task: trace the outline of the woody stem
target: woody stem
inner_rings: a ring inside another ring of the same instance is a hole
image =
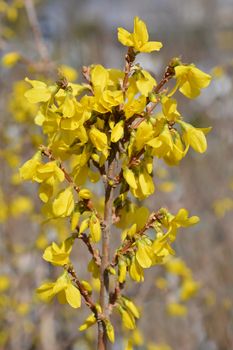
[[[104,224],[102,242],[102,257],[100,269],[100,285],[101,283],[100,292],[100,304],[104,317],[107,318],[109,317],[109,274],[108,270],[109,264],[110,237],[111,233],[112,217],[113,207],[114,189],[111,183],[107,182],[105,186],[105,197],[104,220]],[[98,324],[98,350],[107,350],[107,335],[105,325],[103,321]],[[115,159],[116,153],[114,149],[112,149],[109,158],[108,163],[107,178],[110,179],[114,177],[116,163]]]

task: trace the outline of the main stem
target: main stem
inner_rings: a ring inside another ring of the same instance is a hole
[[[114,177],[115,167],[115,153],[112,148],[108,163],[107,178],[105,189],[105,197],[104,220],[104,224],[102,242],[102,256],[100,270],[100,285],[101,283],[100,292],[100,304],[104,318],[109,318],[109,274],[108,270],[109,264],[110,238],[112,221],[113,201],[114,189],[109,180]],[[107,350],[107,345],[108,341],[107,336],[105,325],[103,321],[98,322],[98,350]]]

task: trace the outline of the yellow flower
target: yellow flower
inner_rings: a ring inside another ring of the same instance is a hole
[[[178,132],[174,130],[173,131],[173,148],[164,156],[164,160],[165,160],[167,164],[172,166],[174,165],[178,165],[179,163],[185,155],[186,154],[184,148],[184,146],[181,140],[181,138]]]
[[[85,188],[84,188],[80,190],[79,193],[79,197],[82,199],[88,199],[92,198],[92,194],[90,190]]]
[[[123,169],[123,175],[126,181],[131,188],[136,189],[137,189],[137,185],[136,178],[132,170],[126,167],[126,168]]]
[[[134,74],[132,78],[136,80],[136,85],[139,92],[143,95],[147,97],[148,97],[149,94],[157,84],[155,79],[152,77],[150,73],[145,70],[142,69]]]
[[[74,199],[71,186],[70,187],[66,189],[61,191],[57,196],[54,201],[52,205],[53,213],[55,217],[65,217],[70,216],[74,208]]]
[[[95,214],[92,214],[91,218],[90,219],[89,225],[90,229],[90,235],[93,242],[96,243],[100,241],[101,237],[101,228],[99,219],[97,218]]]
[[[153,139],[153,135],[154,133],[152,124],[146,121],[143,121],[138,127],[136,132],[134,144],[137,151],[139,151],[144,147],[146,143],[152,139]]]
[[[24,80],[32,85],[32,88],[27,91],[26,92],[24,95],[28,100],[30,103],[47,102],[50,98],[52,94],[52,90],[43,82],[35,80],[31,80],[27,78]]]
[[[165,95],[162,99],[162,109],[163,113],[167,120],[175,122],[180,119],[180,114],[177,110],[177,101],[174,99],[169,98],[166,96]]]
[[[93,65],[91,71],[91,81],[94,92],[94,104],[93,109],[98,112],[103,114],[109,111],[115,106],[120,105],[123,101],[123,94],[122,90],[116,90],[112,90],[112,86],[115,85],[115,79],[118,80],[120,79],[119,73],[116,70],[115,73],[111,70],[107,70],[107,69],[100,65]],[[117,83],[115,88],[117,89]],[[114,74],[116,77],[114,78]],[[118,83],[119,86],[119,80]]]
[[[187,278],[182,285],[180,293],[180,297],[182,301],[186,301],[193,297],[198,291],[200,287],[199,283],[190,278]]]
[[[114,344],[115,338],[114,328],[113,326],[109,320],[107,318],[105,321],[106,330],[108,338],[112,344],[113,342]]]
[[[4,275],[0,275],[0,292],[6,291],[9,287],[10,285],[10,280],[8,276]]]
[[[96,65],[92,67],[91,72],[91,81],[94,89],[95,95],[101,94],[101,92],[103,92],[107,85],[109,77],[109,74],[107,70],[101,65]]]
[[[142,196],[140,194],[139,197],[146,197],[147,197],[154,193],[155,188],[154,183],[152,177],[147,171],[145,168],[141,170],[140,171],[138,180],[138,184],[142,194]]]
[[[151,247],[141,240],[138,240],[137,243],[136,259],[139,264],[142,268],[147,268],[151,267],[153,259],[153,252]]]
[[[197,224],[199,221],[200,220],[198,216],[196,216],[188,217],[189,213],[187,209],[181,208],[175,216],[169,213],[163,217],[162,222],[163,225],[171,231],[171,236],[173,233],[172,231],[174,231],[174,235],[177,228],[184,227],[188,227]]]
[[[23,180],[32,180],[37,182],[41,184],[39,188],[39,196],[42,201],[46,203],[53,194],[54,188],[56,181],[62,182],[64,179],[64,174],[62,170],[57,165],[56,161],[52,161],[45,164],[40,163],[39,158],[40,160],[40,152],[25,163],[23,165],[20,169],[20,175]]]
[[[145,23],[137,17],[135,17],[134,22],[134,32],[132,33],[129,32],[123,28],[118,28],[118,39],[122,44],[126,46],[133,47],[135,51],[142,52],[146,52],[159,51],[162,46],[162,42],[148,41],[149,39],[147,28]]]
[[[207,147],[207,143],[205,135],[206,134],[211,130],[211,127],[207,128],[196,128],[190,124],[182,121],[178,121],[182,127],[184,131],[182,135],[183,140],[184,140],[186,147],[187,147],[191,146],[195,151],[199,153],[203,153],[206,151]]]
[[[118,280],[120,283],[124,283],[126,279],[127,271],[127,265],[125,261],[123,260],[119,260],[118,265]]]
[[[49,163],[39,165],[36,169],[36,174],[33,179],[38,182],[40,183],[45,181],[49,179],[49,178],[53,178],[52,182],[56,180],[54,179],[58,179],[60,183],[61,182],[63,181],[65,177],[63,172],[58,166],[55,160],[50,162],[47,162]]]
[[[25,213],[29,213],[32,211],[33,207],[33,205],[31,199],[25,196],[19,196],[15,198],[14,199],[10,205],[10,210],[11,214],[13,217],[17,217]]]
[[[93,313],[87,317],[83,324],[79,327],[79,331],[83,331],[89,328],[97,322],[97,320],[94,314]]]
[[[133,257],[131,263],[129,271],[130,277],[134,280],[138,282],[143,282],[144,280],[144,273],[143,269],[139,264],[135,258],[136,257]]]
[[[67,65],[60,65],[62,66],[58,66],[60,67],[58,68],[62,75],[66,77],[68,80],[69,81],[74,81],[76,80],[78,76],[78,72],[72,67]]]
[[[187,313],[187,307],[181,304],[174,302],[172,302],[167,305],[167,311],[169,315],[174,316],[182,317],[186,315]]]
[[[152,154],[160,158],[164,157],[167,153],[173,150],[173,141],[171,133],[167,124],[165,124],[163,128],[161,133],[156,137],[151,139],[147,142],[147,145],[151,146],[153,149]]]
[[[89,134],[90,139],[93,144],[97,149],[97,150],[102,151],[106,150],[108,147],[107,138],[106,134],[98,130],[97,128],[93,127],[92,128]]]
[[[122,307],[119,307],[118,310],[120,311],[122,319],[123,326],[127,329],[133,330],[136,326],[135,319],[131,312],[127,310]]]
[[[128,119],[134,115],[135,113],[140,114],[144,109],[146,105],[146,97],[144,96],[140,96],[139,98],[135,99],[133,98],[128,101],[124,106],[123,111],[124,109],[126,119]]]
[[[56,295],[57,295],[58,299],[61,304],[68,303],[71,307],[75,308],[79,308],[81,305],[81,295],[79,291],[72,283],[67,273],[65,272],[55,281],[57,282],[46,282],[41,285],[37,290],[37,294],[39,298],[43,301],[48,302]]]
[[[124,122],[122,121],[118,121],[120,122],[116,123],[112,130],[111,135],[111,142],[115,143],[116,142],[117,142],[123,137],[124,133]]]
[[[119,90],[115,91],[105,90],[101,95],[97,95],[96,102],[93,108],[95,110],[99,112],[100,113],[105,113],[112,110],[112,108],[123,103],[123,92]]]
[[[124,307],[134,316],[132,317],[139,318],[140,316],[140,315],[139,311],[137,307],[133,302],[133,301],[128,298],[124,296],[124,298],[122,295],[121,300],[123,301],[124,305]]]
[[[72,248],[73,240],[74,239],[70,238],[62,242],[61,246],[60,247],[54,242],[48,247],[45,250],[43,255],[43,259],[51,263],[56,266],[62,266],[69,263],[69,256],[71,252]]]
[[[21,56],[20,55],[18,52],[10,52],[6,54],[2,57],[2,65],[4,65],[6,67],[12,67],[19,61]]]
[[[20,173],[20,177],[24,180],[34,180],[34,179],[36,175],[37,168],[41,165],[42,165],[40,161],[41,156],[40,155],[40,151],[39,153],[37,152],[33,158],[25,162],[19,170]]]
[[[168,260],[165,265],[166,270],[170,273],[176,275],[180,276],[184,278],[187,278],[191,276],[191,270],[188,268],[183,260],[179,258],[172,259]]]
[[[196,98],[200,93],[201,88],[205,88],[209,86],[211,80],[211,76],[205,73],[197,68],[193,65],[189,65],[185,66],[184,65],[180,65],[180,66],[175,67],[175,75],[176,77],[179,90],[182,94],[189,98]]]

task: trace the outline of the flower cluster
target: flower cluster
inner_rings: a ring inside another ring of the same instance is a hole
[[[124,70],[105,68],[101,64],[83,68],[84,83],[77,84],[62,78],[52,85],[42,81],[26,79],[30,87],[24,95],[31,104],[39,104],[39,109],[35,117],[35,122],[42,130],[47,139],[47,146],[41,146],[39,151],[21,167],[20,172],[23,179],[39,182],[39,196],[44,204],[43,211],[49,219],[69,218],[72,234],[59,246],[55,243],[46,248],[43,256],[45,260],[55,265],[64,267],[65,272],[56,281],[43,284],[37,291],[41,299],[49,301],[56,295],[61,302],[67,302],[73,307],[80,307],[81,297],[92,312],[80,329],[84,330],[98,321],[102,322],[110,341],[114,341],[114,329],[110,321],[111,310],[117,309],[126,328],[133,329],[139,316],[138,309],[131,300],[121,293],[128,276],[136,282],[143,282],[145,269],[164,262],[175,253],[172,244],[175,240],[179,229],[196,224],[200,219],[196,216],[189,217],[187,209],[181,209],[174,216],[165,208],[150,213],[146,207],[135,205],[134,198],[142,200],[154,194],[153,163],[155,159],[163,159],[169,166],[178,165],[190,148],[199,153],[205,152],[207,147],[206,135],[211,128],[197,128],[184,120],[178,108],[174,93],[179,92],[188,98],[196,98],[202,89],[209,85],[211,78],[192,64],[184,64],[178,59],[173,59],[167,67],[160,82],[136,61],[137,55],[141,52],[159,51],[162,46],[160,42],[150,41],[145,23],[136,16],[134,23],[133,34],[122,28],[118,28],[118,40],[128,48]],[[79,240],[83,240],[91,255],[89,270],[95,279],[100,279],[101,294],[107,292],[107,302],[102,299],[99,304],[91,299],[87,284],[79,283],[70,260],[71,247]],[[109,256],[109,242],[113,228],[117,232],[121,230],[121,242],[111,260]],[[105,192],[104,208],[94,195],[95,183],[103,181]],[[105,276],[115,279],[115,287],[112,291]],[[170,81],[175,81],[171,90],[163,87]],[[99,252],[97,243],[102,240],[103,250]]]

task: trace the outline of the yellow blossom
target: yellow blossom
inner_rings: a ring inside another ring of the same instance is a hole
[[[13,217],[17,217],[25,213],[29,213],[32,211],[33,207],[32,201],[28,197],[24,196],[17,196],[19,197],[15,197],[13,201],[11,202],[10,207],[10,211]]]
[[[70,82],[75,81],[77,79],[78,75],[77,71],[72,67],[67,65],[60,65],[62,66],[58,66],[60,67],[58,68],[62,75],[66,77]]]
[[[162,109],[163,113],[167,120],[174,122],[175,122],[180,119],[180,114],[177,110],[177,101],[174,99],[169,98],[166,96],[165,95],[162,99]]]
[[[124,105],[123,110],[124,110],[126,119],[128,119],[134,115],[136,113],[140,114],[144,109],[146,105],[146,97],[144,96],[140,96],[139,98],[135,99],[134,98],[130,100]]]
[[[118,121],[120,122],[116,123],[112,130],[111,135],[111,142],[117,142],[123,137],[124,133],[124,122],[122,121]]]
[[[89,135],[90,139],[93,144],[97,149],[97,150],[102,151],[106,150],[108,146],[107,138],[106,134],[98,130],[97,128],[93,127],[90,132]]]
[[[175,302],[172,302],[167,305],[167,311],[169,315],[173,316],[182,317],[186,316],[187,312],[187,308],[186,306]]]
[[[88,189],[84,188],[80,190],[79,193],[79,197],[82,199],[90,199],[92,196],[92,194],[90,190]]]
[[[127,329],[131,329],[131,330],[135,328],[136,326],[135,319],[132,313],[124,308],[123,307],[119,307],[118,309],[120,313],[122,318],[122,322],[125,328]]]
[[[188,278],[183,282],[180,293],[180,297],[182,301],[186,301],[194,296],[198,291],[200,287],[199,283],[190,278]]]
[[[180,209],[176,216],[172,219],[171,223],[176,225],[178,227],[188,227],[195,224],[199,222],[199,217],[197,216],[188,217],[189,213],[186,209],[182,208],[183,209]]]
[[[88,316],[84,322],[79,328],[79,331],[83,331],[87,329],[93,325],[97,322],[97,320],[94,314],[92,314]]]
[[[143,95],[147,97],[148,97],[149,94],[157,84],[156,85],[156,80],[152,77],[150,73],[143,69],[139,71],[132,77],[136,79],[136,85],[139,92]]]
[[[176,67],[175,68],[175,77],[176,77],[179,90],[182,94],[189,98],[195,98],[199,95],[202,88],[206,88],[210,84],[211,78],[211,76],[205,73],[193,65],[189,65],[185,66],[184,65],[180,65]]]
[[[43,82],[35,80],[31,80],[27,78],[24,80],[32,85],[32,88],[25,92],[24,96],[27,98],[30,103],[47,102],[50,98],[54,89],[55,92],[56,87],[52,88],[53,89],[50,88]]]
[[[19,53],[17,52],[10,52],[6,54],[2,57],[2,65],[6,66],[7,67],[11,67],[15,65],[20,59],[21,57]]]
[[[139,17],[135,17],[134,22],[134,32],[132,33],[129,32],[123,28],[118,28],[118,39],[122,44],[126,46],[133,47],[136,52],[147,52],[158,51],[162,48],[162,44],[161,42],[149,41],[149,37],[146,25]]]
[[[184,131],[183,132],[182,137],[187,147],[191,146],[196,152],[203,153],[206,151],[207,147],[207,143],[205,135],[206,134],[211,130],[211,127],[207,128],[196,128],[191,125],[191,124],[181,121],[179,122],[182,127]]]
[[[101,228],[99,219],[97,218],[95,214],[92,214],[91,218],[90,219],[89,225],[90,229],[90,234],[93,241],[95,243],[99,242],[101,238]]]
[[[8,276],[4,275],[0,275],[0,292],[6,291],[9,287],[10,285],[10,280]]]
[[[115,338],[114,328],[113,326],[109,320],[107,319],[103,322],[105,322],[106,330],[108,338],[112,344],[113,342],[114,344]]]
[[[67,189],[60,191],[56,198],[54,200],[52,206],[53,213],[55,217],[63,217],[70,216],[74,208],[74,199],[71,186],[70,188],[69,186]]]
[[[39,298],[43,301],[47,302],[51,301],[51,299],[57,295],[59,302],[63,304],[68,303],[71,307],[75,308],[79,308],[81,305],[81,295],[79,291],[72,283],[69,277],[66,272],[64,274],[59,277],[56,281],[57,282],[46,282],[41,285],[37,290],[37,294]]]
[[[148,245],[141,240],[138,240],[137,242],[137,246],[136,259],[139,264],[142,268],[147,268],[151,267],[153,259],[153,252],[151,246]]]
[[[45,250],[43,256],[44,260],[45,260],[52,263],[53,265],[58,266],[62,266],[69,263],[69,256],[71,252],[72,248],[73,240],[74,239],[70,238],[62,242],[61,246],[60,247],[54,242],[48,247]]]

